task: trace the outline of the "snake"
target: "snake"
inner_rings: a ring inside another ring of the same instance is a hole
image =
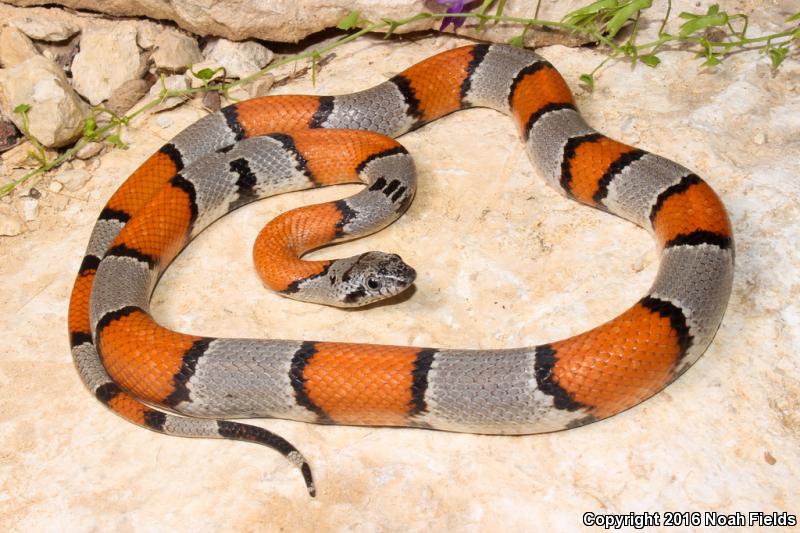
[[[733,231],[725,207],[713,189],[692,171],[671,160],[605,137],[585,123],[566,82],[552,65],[531,50],[498,44],[474,44],[441,52],[364,91],[334,96],[268,95],[234,103],[193,123],[144,161],[111,196],[97,219],[71,295],[68,322],[71,351],[80,378],[98,400],[127,421],[163,434],[254,442],[277,450],[300,470],[311,497],[317,491],[308,461],[289,441],[264,428],[234,420],[244,418],[276,418],[323,424],[410,427],[484,434],[531,434],[575,428],[617,414],[656,394],[688,369],[708,347],[721,323],[731,292],[734,268]],[[551,187],[570,199],[626,219],[652,233],[660,255],[657,277],[645,295],[616,318],[570,338],[530,347],[483,350],[401,346],[305,340],[217,338],[174,331],[155,322],[148,303],[160,275],[192,238],[225,214],[255,200],[287,192],[344,183],[362,183],[365,187],[351,197],[287,211],[266,225],[256,239],[253,254],[264,285],[283,296],[330,306],[354,307],[396,296],[413,285],[417,272],[396,254],[372,252],[335,260],[304,260],[303,255],[322,246],[372,233],[390,224],[408,208],[416,191],[416,169],[410,154],[394,138],[457,110],[485,106],[513,118],[532,165]]]

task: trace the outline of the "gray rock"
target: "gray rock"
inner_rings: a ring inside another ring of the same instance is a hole
[[[0,105],[3,109],[12,110],[21,104],[30,104],[28,115],[30,133],[46,147],[58,147],[70,144],[81,135],[84,119],[87,113],[87,107],[73,90],[60,67],[45,57],[38,55],[12,68],[0,70]],[[9,117],[18,128],[22,129],[22,116],[12,112]]]
[[[66,40],[80,32],[80,27],[69,21],[43,17],[20,17],[12,20],[10,24],[26,34],[31,39],[50,42],[57,42]]]
[[[43,56],[52,60],[67,72],[70,72],[72,63],[76,54],[77,54],[80,41],[80,35],[76,35],[68,40],[54,43],[46,42],[33,43]]]
[[[107,102],[106,107],[117,114],[122,115],[132,108],[145,95],[153,83],[144,79],[133,79],[127,81],[113,91]]]
[[[5,26],[0,31],[0,66],[10,68],[22,63],[28,59],[39,55],[38,51],[32,42],[26,35],[16,28],[11,26]]]
[[[4,152],[15,146],[19,141],[21,134],[10,119],[0,117],[0,152]]]
[[[224,67],[227,77],[236,78],[243,78],[256,72],[265,67],[273,59],[273,53],[266,47],[254,41],[238,42],[233,42],[226,39],[214,39],[206,46],[204,53],[206,60]]]
[[[136,38],[136,27],[130,24],[120,24],[113,29],[107,28],[88,30],[82,36],[80,50],[72,63],[73,83],[76,91],[85,97],[91,104],[95,105],[110,98],[113,91],[128,81],[140,78],[144,71]]]
[[[184,34],[173,31],[163,31],[156,36],[154,40],[154,51],[151,57],[157,69],[172,72],[184,72],[189,65],[202,61],[203,57],[199,47],[195,39]]]

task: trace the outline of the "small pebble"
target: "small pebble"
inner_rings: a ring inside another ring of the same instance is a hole
[[[762,145],[766,143],[767,142],[767,138],[765,134],[763,132],[759,132],[755,136],[754,135],[753,142],[758,145]]]
[[[38,189],[34,188],[32,188],[28,191],[28,195],[32,198],[37,199],[41,198],[41,193]]]
[[[58,181],[54,180],[49,184],[48,189],[52,192],[57,193],[61,191],[63,188],[63,184]]]
[[[215,112],[220,110],[221,105],[221,101],[220,94],[215,91],[211,91],[204,94],[202,101],[204,107],[210,112]]]
[[[94,142],[90,142],[83,147],[76,153],[76,157],[83,160],[88,159],[95,156],[102,150],[103,146],[101,143]]]
[[[264,77],[254,82],[250,88],[251,97],[258,97],[267,95],[270,91],[275,82],[275,78],[272,74],[268,73],[264,75]]]
[[[156,124],[160,127],[164,129],[166,129],[172,126],[173,124],[173,120],[167,116],[163,115],[159,115],[156,119]]]

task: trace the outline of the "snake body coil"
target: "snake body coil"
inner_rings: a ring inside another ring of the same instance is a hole
[[[232,105],[193,124],[148,159],[111,197],[97,222],[71,296],[69,326],[73,357],[82,379],[102,402],[127,420],[165,434],[255,441],[276,448],[302,469],[310,491],[314,491],[308,464],[290,444],[267,430],[221,418],[268,417],[338,424],[406,426],[479,433],[512,434],[536,433],[574,427],[618,413],[655,394],[691,365],[708,346],[723,316],[731,290],[734,258],[732,232],[724,207],[712,189],[695,174],[674,162],[607,138],[589,127],[576,110],[573,96],[556,69],[532,52],[500,45],[472,45],[437,54],[370,90],[335,97],[267,96]],[[623,217],[653,232],[662,256],[656,280],[646,295],[619,317],[575,337],[534,347],[499,350],[458,350],[308,341],[209,338],[173,332],[157,324],[148,313],[149,299],[159,275],[190,240],[216,219],[248,202],[277,193],[344,182],[363,181],[369,186],[352,198],[291,211],[272,222],[259,239],[256,254],[268,257],[261,274],[275,290],[325,303],[357,304],[401,290],[413,280],[413,271],[395,256],[357,256],[342,263],[300,260],[302,253],[330,242],[370,233],[393,221],[409,205],[414,193],[414,165],[406,151],[391,139],[453,111],[473,106],[491,107],[514,118],[532,162],[551,186],[573,199]]]

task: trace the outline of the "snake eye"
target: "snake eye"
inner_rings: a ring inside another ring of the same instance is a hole
[[[367,286],[371,289],[376,290],[374,289],[378,289],[379,285],[378,281],[374,278],[369,278],[367,282]]]

